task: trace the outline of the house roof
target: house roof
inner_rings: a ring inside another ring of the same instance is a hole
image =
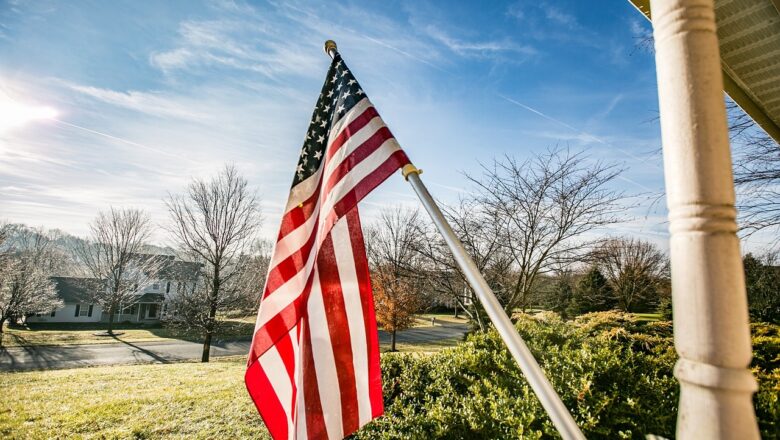
[[[59,296],[65,303],[73,303],[88,302],[96,290],[100,288],[100,284],[97,279],[89,278],[65,277],[53,277],[52,279],[56,284],[56,289]]]
[[[138,303],[163,302],[164,300],[164,295],[157,293],[145,293],[138,298],[134,301]]]
[[[770,136],[776,141],[780,143],[780,0],[715,0],[716,23],[720,50],[725,92]],[[650,20],[651,16],[649,0],[628,0]]]

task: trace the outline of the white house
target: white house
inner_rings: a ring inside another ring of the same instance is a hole
[[[159,322],[162,315],[166,312],[168,300],[185,284],[197,282],[199,264],[176,260],[171,256],[158,256],[165,260],[161,267],[158,277],[139,289],[132,301],[127,304],[123,304],[115,311],[114,322],[125,322],[153,324]],[[108,322],[109,318],[108,313],[92,300],[95,289],[103,288],[101,283],[93,278],[63,277],[53,277],[57,293],[63,302],[63,306],[49,313],[37,313],[26,318],[27,323],[87,323]]]

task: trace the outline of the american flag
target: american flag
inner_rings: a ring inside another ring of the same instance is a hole
[[[316,438],[341,439],[383,413],[378,340],[369,272],[357,205],[361,199],[409,160],[380,117],[340,55],[335,53],[305,137],[274,251],[259,311],[245,376],[246,386],[274,440]]]

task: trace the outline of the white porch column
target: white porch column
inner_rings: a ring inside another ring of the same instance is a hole
[[[735,198],[713,0],[650,0],[655,41],[658,88],[667,199],[669,210],[675,345],[680,358],[674,370],[681,387],[677,433],[679,439],[758,439],[759,435],[751,397],[758,387],[748,368],[751,357],[751,346],[744,277],[736,224]]]

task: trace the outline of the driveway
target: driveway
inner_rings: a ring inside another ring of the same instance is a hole
[[[202,350],[201,342],[176,341],[142,342],[123,342],[112,344],[43,346],[0,348],[0,371],[14,371],[75,368],[80,367],[143,363],[165,363],[200,358]],[[468,326],[463,324],[446,324],[433,327],[419,327],[397,333],[397,342],[410,343],[422,343],[459,338],[467,331]],[[249,349],[250,341],[218,341],[211,346],[211,357],[246,355]],[[380,343],[387,344],[390,339],[387,333],[379,331]]]

